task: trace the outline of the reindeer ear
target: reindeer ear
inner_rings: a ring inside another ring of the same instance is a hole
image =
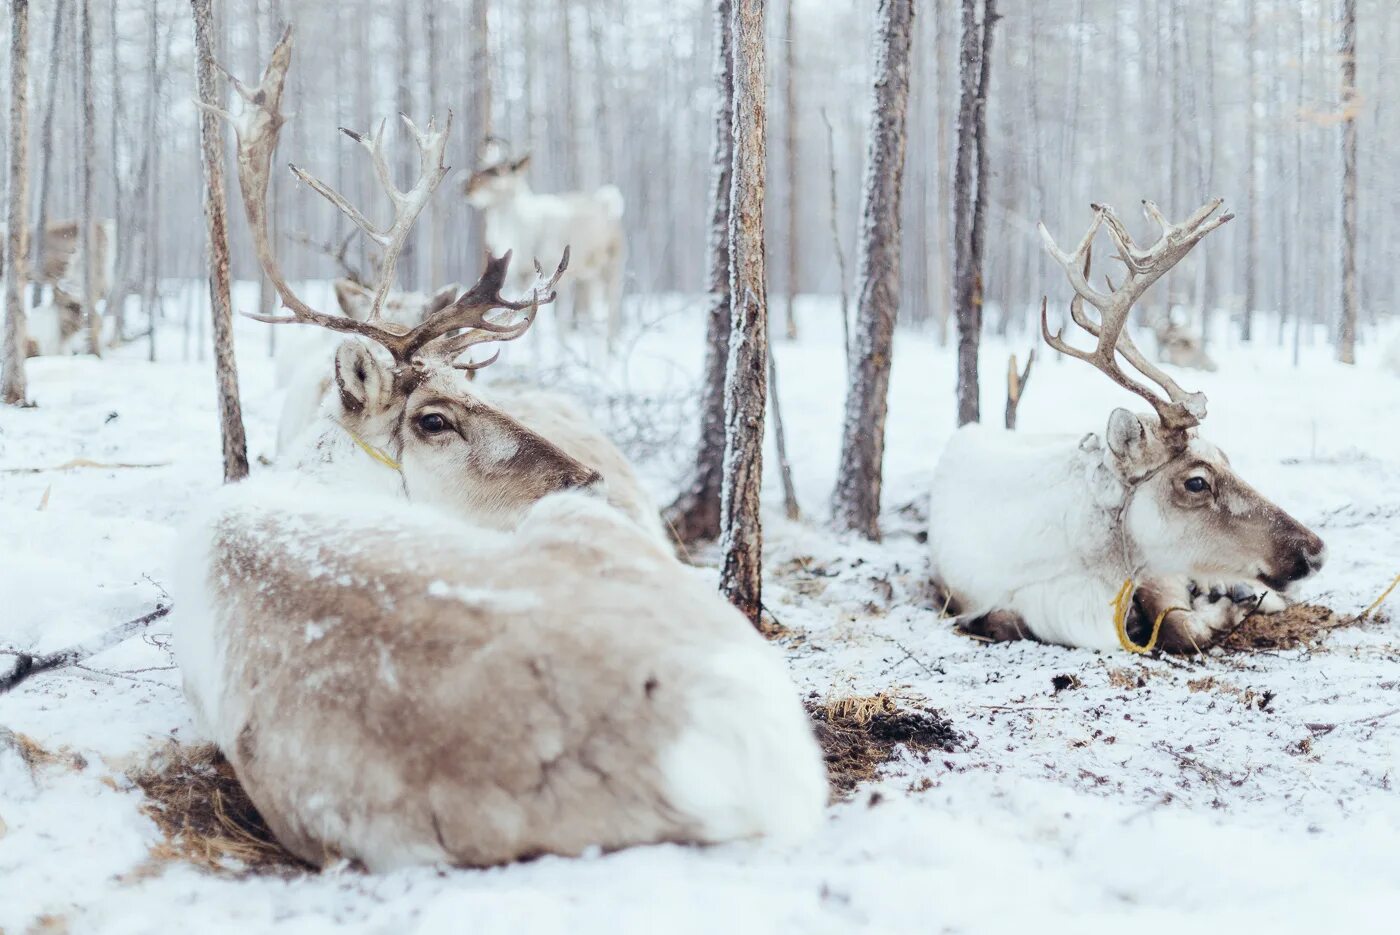
[[[532,155],[528,153],[511,164],[511,173],[521,173],[528,165]]]
[[[439,289],[430,296],[424,308],[424,316],[435,314],[454,302],[458,295],[462,294],[463,288],[459,283],[451,283]]]
[[[347,279],[336,279],[333,286],[337,301],[342,312],[345,316],[357,321],[363,321],[367,319],[370,306],[370,300],[367,290]]]
[[[361,413],[368,407],[378,408],[391,382],[391,376],[383,365],[376,359],[368,346],[357,340],[346,340],[338,346],[335,359],[335,377],[342,406],[349,413]]]
[[[1106,442],[1113,455],[1123,462],[1133,464],[1142,461],[1147,453],[1149,442],[1149,430],[1138,415],[1122,408],[1117,408],[1110,414],[1106,434]]]

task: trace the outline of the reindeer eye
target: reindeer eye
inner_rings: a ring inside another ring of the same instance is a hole
[[[1209,483],[1206,478],[1198,476],[1194,476],[1186,479],[1184,483],[1184,488],[1188,491],[1194,493],[1200,493],[1208,491],[1210,487]]]
[[[417,423],[420,430],[429,435],[436,434],[446,431],[449,427],[447,420],[441,415],[437,413],[427,413],[418,418]]]

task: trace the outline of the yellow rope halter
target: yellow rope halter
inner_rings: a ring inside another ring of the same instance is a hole
[[[1151,652],[1156,646],[1165,617],[1173,611],[1190,612],[1187,608],[1176,606],[1169,607],[1161,611],[1154,622],[1148,642],[1141,646],[1134,643],[1127,633],[1126,624],[1129,611],[1131,607],[1135,584],[1132,579],[1127,578],[1109,605],[1114,608],[1114,625],[1120,644],[1124,650],[1136,654],[1145,654]]]
[[[342,424],[342,428],[359,447],[374,460],[397,472],[402,473],[402,465],[383,450],[369,443],[363,439],[353,430]]]

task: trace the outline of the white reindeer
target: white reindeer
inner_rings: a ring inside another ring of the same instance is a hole
[[[491,260],[478,285],[412,329],[318,312],[292,293],[271,251],[262,206],[291,48],[290,29],[280,41],[257,89],[234,83],[246,103],[238,127],[240,185],[259,260],[292,315],[270,320],[308,323],[369,338],[390,354],[392,367],[380,367],[364,345],[348,341],[336,356],[339,396],[360,421],[325,439],[314,471],[271,474],[221,490],[188,528],[181,543],[175,649],[198,721],[224,753],[279,842],[314,865],[352,858],[377,871],[421,863],[488,865],[549,853],[568,855],[662,841],[708,843],[765,835],[800,836],[819,823],[827,793],[824,766],[798,696],[778,656],[737,611],[638,527],[592,494],[598,474],[493,410],[443,394],[459,366],[455,362],[474,344],[518,338],[552,293],[563,264],[522,303],[500,298],[507,260]],[[416,136],[425,173],[412,190],[397,193],[395,227],[407,231],[440,179],[446,134],[430,125]],[[467,470],[479,514],[516,520],[495,530],[442,509]],[[405,426],[393,456],[372,446],[363,434],[390,414]],[[378,165],[383,159],[378,139],[369,147]],[[399,250],[385,253],[389,277]],[[492,319],[495,308],[519,318]]]
[[[84,353],[89,350],[87,334],[83,330],[84,261],[78,220],[60,220],[46,223],[41,268],[31,271],[31,283],[50,287],[46,301],[27,312],[28,357]],[[94,220],[92,239],[96,255],[97,279],[94,290],[99,300],[106,299],[115,275],[115,257],[116,221],[108,218]],[[108,344],[115,337],[114,322],[110,317],[104,324],[103,341]]]
[[[1063,267],[1076,294],[1070,306],[1073,320],[1098,340],[1094,351],[1078,351],[1050,332],[1043,305],[1042,328],[1046,341],[1060,352],[1087,362],[1152,405],[1155,416],[1114,409],[1102,435],[1040,437],[967,426],[953,435],[937,467],[931,498],[929,538],[934,576],[965,631],[992,639],[1032,638],[1072,646],[1102,649],[1156,642],[1169,651],[1190,651],[1205,647],[1237,625],[1260,601],[1252,592],[1259,585],[1278,593],[1322,567],[1324,542],[1234,474],[1223,451],[1195,433],[1207,402],[1202,394],[1188,392],[1143,356],[1124,329],[1133,303],[1200,240],[1233,216],[1211,217],[1222,203],[1216,198],[1180,224],[1169,224],[1152,202],[1144,202],[1146,214],[1163,228],[1161,237],[1149,247],[1139,247],[1110,208],[1095,204],[1093,223],[1072,254],[1064,254],[1041,225],[1046,248]],[[1100,292],[1088,283],[1092,240],[1105,225],[1127,270],[1121,285]],[[1167,394],[1165,399],[1119,368],[1118,355]],[[1084,314],[1085,301],[1099,310],[1098,323]]]
[[[582,314],[590,323],[602,316],[606,321],[608,345],[611,349],[621,326],[621,292],[626,248],[622,224],[624,205],[622,193],[614,185],[605,185],[592,192],[534,194],[526,178],[529,154],[517,159],[501,158],[494,147],[489,147],[487,164],[472,173],[463,187],[469,204],[485,212],[485,239],[489,250],[500,255],[510,250],[521,256],[557,256],[566,243],[572,250],[570,310],[576,323]],[[526,283],[518,281],[512,284],[519,288]]]

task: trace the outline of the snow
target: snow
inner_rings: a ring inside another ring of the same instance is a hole
[[[834,535],[822,526],[837,460],[845,371],[832,301],[801,303],[802,341],[775,343],[795,480],[807,522],[784,521],[773,455],[766,456],[767,604],[792,635],[783,642],[795,679],[816,696],[885,690],[941,708],[966,738],[961,750],[921,759],[907,754],[878,782],[830,809],[822,831],[808,842],[652,847],[576,860],[551,858],[480,872],[433,867],[372,877],[345,869],[302,878],[211,876],[181,863],[145,866],[160,836],[124,773],[169,739],[194,739],[192,718],[167,650],[168,621],[75,669],[38,677],[0,700],[0,725],[86,761],[28,767],[0,741],[0,930],[22,932],[42,915],[62,917],[73,931],[460,931],[603,931],[1165,931],[1181,929],[1390,931],[1400,909],[1400,801],[1391,785],[1400,762],[1400,633],[1388,619],[1334,632],[1318,649],[1164,661],[1030,644],[983,646],[960,636],[927,605],[925,547],[917,540],[926,488],[954,415],[952,352],[916,330],[897,333],[890,399],[882,545]],[[220,484],[213,376],[207,362],[145,363],[137,346],[103,361],[52,357],[29,362],[34,410],[0,409],[1,647],[51,651],[152,609],[172,575],[177,528]],[[1400,570],[1400,381],[1379,365],[1389,334],[1366,331],[1357,368],[1333,364],[1320,337],[1296,370],[1271,342],[1241,350],[1220,333],[1212,347],[1221,371],[1180,375],[1211,398],[1204,434],[1222,446],[1241,475],[1328,540],[1329,564],[1302,592],[1347,614],[1367,606]],[[658,501],[670,499],[691,437],[705,303],[694,296],[637,299],[651,321],[623,365],[602,374],[553,349],[552,321],[508,352],[493,379],[541,365],[557,389],[583,389],[588,406],[632,448]],[[1086,366],[1042,356],[1020,410],[1021,431],[1101,431],[1111,407],[1131,401]],[[240,368],[251,455],[272,455],[280,402],[262,328],[240,321]],[[1000,419],[1005,355],[1024,356],[1030,335],[984,347],[983,413]],[[55,467],[75,459],[154,467]]]

